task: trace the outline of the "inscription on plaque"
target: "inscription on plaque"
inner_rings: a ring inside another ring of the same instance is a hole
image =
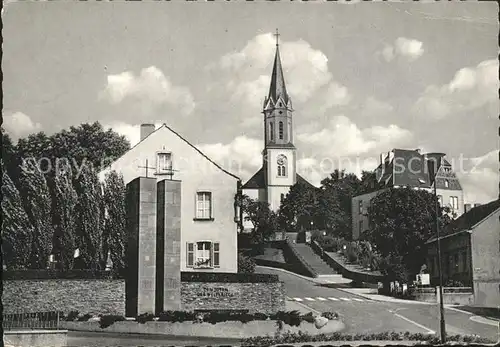
[[[234,293],[230,292],[227,288],[221,287],[212,287],[208,288],[204,288],[200,290],[197,294],[198,297],[213,298],[230,297],[234,297]]]

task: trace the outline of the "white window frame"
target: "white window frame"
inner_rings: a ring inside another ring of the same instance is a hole
[[[278,165],[277,169],[278,171],[278,177],[287,177],[286,169],[286,165]]]
[[[157,174],[171,174],[173,170],[173,157],[172,152],[166,151],[158,151],[160,152],[156,152],[156,168]],[[161,159],[159,159],[163,156],[166,156],[164,157],[170,156],[170,160],[163,160],[164,162],[163,164]]]
[[[195,199],[195,220],[213,220],[213,193],[210,191],[200,191],[202,190],[196,192]],[[208,200],[206,199],[207,195],[209,198]],[[204,199],[200,199],[201,196]]]
[[[450,196],[450,204],[453,210],[458,210],[458,197],[456,196]]]
[[[196,269],[205,269],[220,268],[220,242],[214,242],[210,240],[201,240],[193,242],[187,242],[186,245],[187,254],[186,255],[186,267]]]

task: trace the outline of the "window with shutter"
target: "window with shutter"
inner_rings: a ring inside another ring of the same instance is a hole
[[[217,243],[213,243],[213,266],[216,267],[220,267],[220,245],[217,241]]]
[[[186,266],[189,267],[193,267],[194,265],[194,243],[187,243],[187,259]]]

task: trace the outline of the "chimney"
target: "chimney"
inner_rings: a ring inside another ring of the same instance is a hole
[[[149,124],[141,124],[140,129],[140,141],[142,141],[148,136],[155,131],[155,125],[153,124]]]
[[[464,213],[466,213],[471,210],[472,207],[470,203],[468,203],[464,205]]]

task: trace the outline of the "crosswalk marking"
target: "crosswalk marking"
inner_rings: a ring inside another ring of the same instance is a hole
[[[311,301],[316,301],[314,299],[309,297],[305,297],[306,300]]]
[[[303,301],[301,298],[295,298],[294,297],[295,301],[300,301],[298,302]]]
[[[327,299],[320,297],[315,298],[321,301],[326,301]]]
[[[333,301],[339,301],[339,299],[332,297],[327,298]]]
[[[357,298],[355,298],[351,299],[359,302],[363,302],[364,300]]]
[[[350,299],[348,298],[340,298],[341,300],[346,301],[350,301]]]

